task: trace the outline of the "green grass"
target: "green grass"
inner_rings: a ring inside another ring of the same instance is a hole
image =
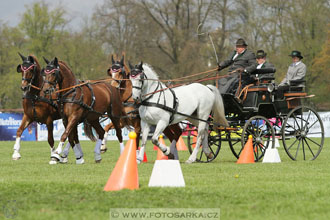
[[[140,189],[132,191],[126,190],[115,192],[104,192],[103,188],[114,166],[119,155],[119,144],[115,142],[108,142],[108,152],[102,155],[103,159],[101,164],[95,164],[93,160],[93,149],[94,143],[87,141],[82,143],[86,164],[82,165],[74,165],[74,152],[70,151],[69,164],[63,165],[48,165],[50,152],[47,142],[21,142],[21,153],[22,159],[18,161],[11,161],[12,148],[15,142],[1,142],[0,201],[0,219],[11,217],[19,219],[109,219],[109,208],[154,208],[158,207],[175,208],[221,208],[221,219],[329,219],[330,213],[330,193],[329,148],[330,139],[327,139],[320,155],[315,161],[291,161],[280,147],[281,164],[235,164],[236,160],[231,153],[228,145],[224,143],[217,159],[209,164],[186,164],[182,163],[188,158],[188,152],[180,152],[181,165],[186,184],[186,188],[149,188],[148,184],[156,154],[150,142],[148,146],[147,154],[149,163],[138,165]],[[7,214],[13,212],[17,214],[14,217]]]

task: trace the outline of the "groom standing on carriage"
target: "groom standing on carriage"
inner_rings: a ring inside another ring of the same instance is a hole
[[[254,71],[255,71],[257,66],[255,54],[251,51],[247,49],[247,44],[244,39],[241,38],[236,41],[236,48],[233,52],[229,57],[229,58],[221,62],[218,67],[219,71],[225,68],[229,67],[229,76],[219,79],[218,84],[219,82],[219,89],[222,94],[226,93],[230,93],[234,94],[241,89],[237,87],[245,88],[243,87],[255,81],[255,79],[249,75]],[[239,83],[241,79],[241,87]]]

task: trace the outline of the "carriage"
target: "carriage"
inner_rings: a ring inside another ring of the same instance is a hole
[[[229,146],[234,156],[238,159],[249,135],[253,135],[253,145],[255,161],[259,160],[264,156],[265,152],[268,147],[275,148],[275,138],[280,139],[287,154],[292,160],[313,160],[317,158],[321,151],[324,143],[324,129],[322,121],[318,113],[312,108],[305,104],[307,98],[313,97],[312,95],[308,96],[304,88],[305,80],[299,80],[291,81],[289,89],[281,94],[274,82],[274,77],[263,77],[264,74],[274,72],[274,68],[257,70],[253,73],[257,79],[257,83],[246,87],[242,91],[238,97],[232,94],[222,94],[225,107],[225,115],[231,127],[220,127],[212,124],[212,118],[209,119],[210,127],[208,134],[208,146],[214,157],[212,158],[206,157],[202,150],[196,159],[200,162],[209,162],[215,159],[219,153],[223,141],[228,141]],[[188,149],[192,154],[196,140],[197,128],[188,125],[186,129],[188,133]]]

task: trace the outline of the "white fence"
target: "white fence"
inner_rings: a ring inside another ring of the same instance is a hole
[[[54,129],[53,133],[55,141],[56,140],[60,140],[60,138],[64,131],[64,127],[62,121],[63,120],[58,120],[54,121]],[[48,131],[46,125],[39,125],[38,123],[37,130],[37,140],[40,141],[46,141],[48,137]],[[84,132],[83,123],[82,123],[78,126],[78,130],[79,140],[89,140],[87,136],[86,136]],[[116,132],[114,129],[110,130],[108,136],[107,135],[107,140],[117,140],[116,133]],[[122,130],[122,135],[124,140],[128,140],[128,133],[129,133],[128,129],[124,128]],[[108,118],[107,120],[101,123],[102,127],[104,127],[111,122]]]

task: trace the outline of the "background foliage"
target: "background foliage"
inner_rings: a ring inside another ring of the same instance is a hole
[[[202,35],[197,35],[197,26],[199,33],[210,33],[215,43],[218,56],[220,60],[225,59],[234,47],[234,43],[239,36],[245,38],[251,50],[264,49],[268,55],[268,60],[276,66],[277,70],[276,76],[278,82],[282,79],[291,60],[288,56],[291,50],[300,50],[304,57],[304,63],[308,66],[307,79],[307,92],[317,95],[312,101],[319,110],[330,110],[330,102],[327,96],[329,92],[330,36],[330,2],[326,0],[168,0],[161,1],[154,0],[104,0],[103,4],[95,8],[93,17],[85,20],[84,24],[75,31],[68,27],[70,20],[66,19],[68,13],[65,6],[51,7],[42,1],[26,6],[26,12],[21,16],[21,21],[17,27],[11,27],[0,21],[0,108],[21,108],[20,76],[16,71],[16,67],[20,62],[18,51],[25,55],[34,54],[40,59],[44,56],[50,59],[56,56],[70,65],[79,79],[93,79],[104,78],[110,62],[110,54],[115,53],[120,54],[124,51],[129,59],[133,64],[142,60],[153,65],[161,78],[168,79],[190,74],[215,67],[216,62],[211,44],[206,34]]]

